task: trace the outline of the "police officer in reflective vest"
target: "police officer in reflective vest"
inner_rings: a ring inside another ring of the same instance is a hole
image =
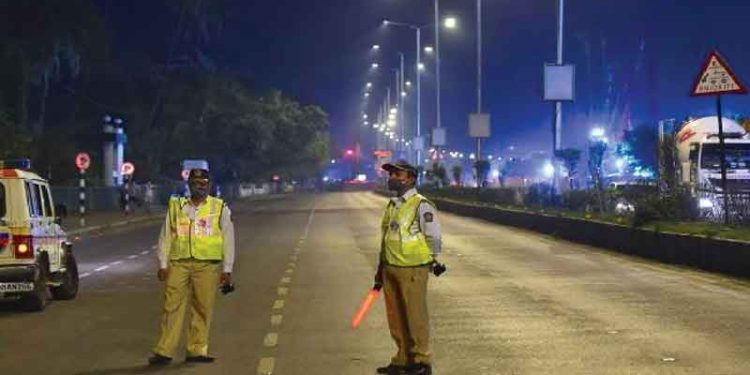
[[[429,320],[426,296],[428,276],[441,247],[441,237],[436,208],[433,203],[416,191],[417,169],[405,162],[399,162],[395,164],[385,164],[382,168],[389,173],[388,189],[396,192],[397,196],[388,202],[382,222],[382,235],[380,260],[375,279],[376,287],[383,287],[388,321],[390,332],[399,350],[388,366],[376,369],[379,374],[407,374],[428,375],[432,373],[431,358],[429,347]]]
[[[159,268],[158,275],[160,281],[166,281],[159,339],[148,362],[153,366],[169,364],[179,341],[188,304],[190,311],[190,320],[187,338],[186,362],[211,363],[216,359],[208,355],[208,340],[215,298],[219,285],[231,285],[231,274],[234,261],[234,230],[229,209],[222,200],[209,195],[210,187],[208,170],[194,169],[189,172],[188,182],[190,197],[172,196],[169,202],[167,217],[162,229],[158,247]]]

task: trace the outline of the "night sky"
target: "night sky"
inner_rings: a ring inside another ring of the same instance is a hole
[[[349,147],[359,135],[368,142],[374,134],[362,126],[362,110],[374,117],[384,94],[383,86],[393,83],[398,51],[406,52],[407,67],[414,66],[414,33],[404,29],[385,29],[380,25],[383,17],[422,25],[432,21],[432,0],[229,0],[222,32],[212,40],[206,51],[222,68],[244,75],[261,88],[278,88],[298,100],[321,105],[329,114],[336,147]],[[577,65],[576,102],[564,105],[563,146],[582,146],[590,128],[602,122],[608,82],[606,72],[612,72],[612,100],[620,110],[629,109],[632,125],[655,124],[658,119],[716,114],[711,98],[689,98],[691,84],[708,52],[717,47],[743,81],[750,82],[750,43],[747,38],[750,0],[568,0],[566,10],[565,61]],[[485,109],[492,114],[493,136],[488,142],[488,152],[495,153],[512,144],[527,150],[546,150],[551,147],[552,105],[542,101],[542,66],[556,57],[556,0],[485,0]],[[467,135],[467,116],[475,107],[475,0],[441,0],[442,13],[459,17],[459,29],[452,31],[444,30],[441,35],[443,102],[443,124],[448,128],[449,147],[469,151],[474,145]],[[146,51],[156,60],[163,58],[177,18],[150,2],[106,2],[107,23],[116,37],[118,54],[138,49]],[[423,129],[434,125],[434,59],[425,55],[427,70],[423,77]],[[725,110],[730,114],[749,114],[750,97],[736,96],[725,99]],[[370,106],[362,107],[363,87],[368,80],[376,84]],[[380,75],[373,75],[369,67],[372,62],[381,63]],[[423,34],[424,44],[433,44],[433,32]],[[384,47],[376,55],[369,48],[375,43]],[[614,127],[620,127],[627,116],[622,114]],[[407,110],[413,111],[413,101],[407,100]],[[415,80],[412,68],[406,79]]]

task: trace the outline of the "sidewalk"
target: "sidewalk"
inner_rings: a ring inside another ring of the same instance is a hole
[[[163,219],[165,214],[165,207],[156,206],[151,208],[150,212],[147,212],[143,209],[139,209],[126,215],[121,211],[97,211],[86,214],[86,226],[80,226],[80,216],[77,214],[70,215],[62,221],[63,228],[68,235],[78,235],[98,230],[122,226],[149,221]]]

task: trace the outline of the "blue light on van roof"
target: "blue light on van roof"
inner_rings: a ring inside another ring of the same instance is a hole
[[[0,160],[0,169],[14,169],[27,170],[31,170],[32,165],[30,159],[16,159],[12,160]]]

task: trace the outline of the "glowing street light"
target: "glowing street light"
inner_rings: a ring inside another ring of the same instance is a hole
[[[419,70],[421,71],[425,70],[425,66],[424,63],[420,63],[418,66]]]
[[[405,84],[407,87],[411,87],[412,84],[411,81],[406,81]]]
[[[364,120],[368,119],[368,115],[367,114],[363,114],[363,119],[366,119]]]
[[[432,54],[434,52],[434,48],[431,46],[427,46],[424,48],[424,52],[430,54]]]
[[[367,89],[372,88],[373,84],[371,82],[367,82],[366,87],[369,88]]]
[[[448,29],[455,29],[457,26],[457,19],[454,17],[446,17],[444,21],[444,26]]]
[[[593,138],[597,139],[600,138],[604,138],[606,133],[604,129],[600,127],[595,128],[591,129],[590,133],[590,137]]]
[[[376,51],[380,50],[380,45],[376,44],[372,46],[372,50]]]
[[[372,63],[371,67],[373,68],[371,69],[375,69],[379,68],[379,64],[377,63]]]

